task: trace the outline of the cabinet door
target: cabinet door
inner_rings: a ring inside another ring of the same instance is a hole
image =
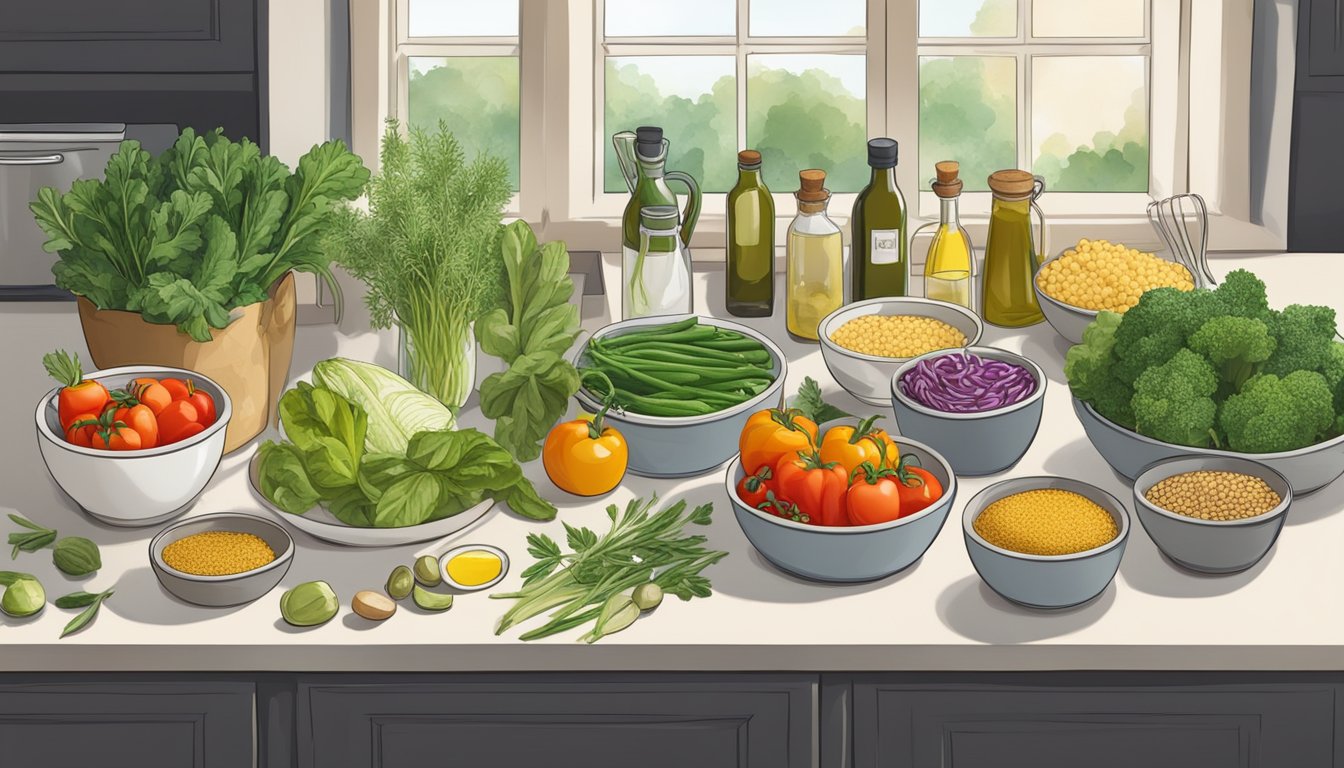
[[[45,768],[248,768],[255,764],[253,685],[242,683],[0,683],[0,744],[4,745],[0,765]]]
[[[1191,768],[1307,767],[1333,765],[1334,690],[1327,686],[1223,686],[1126,688],[982,686],[972,685],[924,686],[857,682],[854,687],[854,768],[1077,768]]]
[[[1306,75],[1313,77],[1330,76],[1344,76],[1344,5],[1336,0],[1306,0],[1299,7],[1299,12],[1305,17],[1307,33],[1304,39],[1299,41],[1299,45],[1305,45],[1308,49],[1308,65]]]
[[[300,682],[298,692],[299,768],[422,768],[426,765],[523,767],[549,765],[597,768],[803,768],[814,764],[815,734],[812,707],[815,679],[753,678],[684,681],[625,677],[608,681],[578,678],[516,677],[435,682],[391,682],[375,684]]]

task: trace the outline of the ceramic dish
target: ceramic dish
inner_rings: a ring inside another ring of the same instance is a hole
[[[1060,336],[1073,344],[1081,344],[1085,330],[1096,318],[1098,311],[1086,309],[1069,304],[1052,297],[1041,290],[1037,280],[1039,268],[1031,281],[1044,317]],[[1171,262],[1160,248],[1155,248],[1149,244],[1144,246],[1133,246],[1144,252],[1153,253]],[[1042,264],[1042,267],[1063,256],[1064,250]]]
[[[248,514],[220,513],[193,518],[170,525],[152,539],[149,546],[149,555],[152,568],[163,587],[177,597],[187,602],[208,607],[224,607],[249,603],[269,593],[286,574],[294,558],[294,542],[283,527],[263,518]],[[238,574],[219,576],[202,576],[185,573],[172,568],[163,559],[163,550],[174,542],[192,535],[209,531],[228,531],[253,534],[266,541],[275,554],[275,559],[264,566]]]
[[[444,585],[453,589],[466,592],[483,590],[492,587],[500,582],[508,574],[510,563],[509,558],[506,552],[495,546],[479,544],[468,544],[454,547],[439,558],[439,572]],[[450,576],[448,572],[448,566],[451,560],[466,553],[479,551],[488,553],[498,558],[500,563],[500,571],[496,576],[484,582],[474,585],[468,585],[460,582]]]
[[[254,495],[263,506],[279,520],[303,532],[328,542],[355,547],[383,547],[418,543],[439,539],[464,529],[477,521],[490,510],[494,502],[490,498],[456,515],[418,525],[395,528],[369,528],[346,525],[319,505],[303,515],[293,515],[279,508],[261,492],[259,481],[259,454],[253,456],[248,468],[249,481]]]

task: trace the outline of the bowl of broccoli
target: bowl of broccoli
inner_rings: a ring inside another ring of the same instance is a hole
[[[1151,463],[1181,455],[1244,457],[1265,463],[1286,477],[1299,497],[1319,489],[1344,474],[1344,343],[1337,342],[1335,311],[1327,306],[1291,305],[1279,310],[1269,308],[1264,284],[1247,270],[1235,270],[1217,288],[1188,291],[1165,288],[1149,291],[1124,315],[1102,311],[1084,333],[1083,341],[1066,354],[1065,374],[1074,398],[1074,410],[1091,442],[1117,473],[1133,480]]]

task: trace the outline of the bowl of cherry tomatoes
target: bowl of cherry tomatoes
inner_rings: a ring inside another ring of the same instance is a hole
[[[231,415],[231,402],[221,386],[189,370],[155,366],[128,366],[83,374],[75,357],[55,352],[43,360],[60,385],[41,398],[34,413],[39,449],[47,468],[59,487],[90,515],[106,523],[121,526],[146,526],[160,523],[190,509],[214,474],[223,454],[225,429]]]
[[[906,569],[919,560],[941,531],[956,497],[956,475],[946,460],[932,448],[916,441],[890,436],[872,420],[840,419],[816,425],[795,412],[773,409],[752,416],[742,434],[741,451],[728,467],[725,484],[737,520],[747,538],[766,560],[788,573],[811,580],[827,582],[862,582],[884,578]]]

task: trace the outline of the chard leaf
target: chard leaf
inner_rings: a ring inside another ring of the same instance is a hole
[[[293,443],[267,441],[259,447],[259,482],[261,493],[287,513],[299,515],[307,513],[320,500],[321,495],[313,486],[307,474],[302,455]]]
[[[508,317],[502,309],[496,308],[487,313],[476,321],[474,333],[477,341],[485,353],[503,360],[512,361],[521,354],[519,335],[516,327],[509,324]]]
[[[374,525],[378,527],[400,527],[417,525],[428,520],[438,508],[440,485],[432,472],[418,470],[407,474],[392,484],[377,502],[374,514]]]

